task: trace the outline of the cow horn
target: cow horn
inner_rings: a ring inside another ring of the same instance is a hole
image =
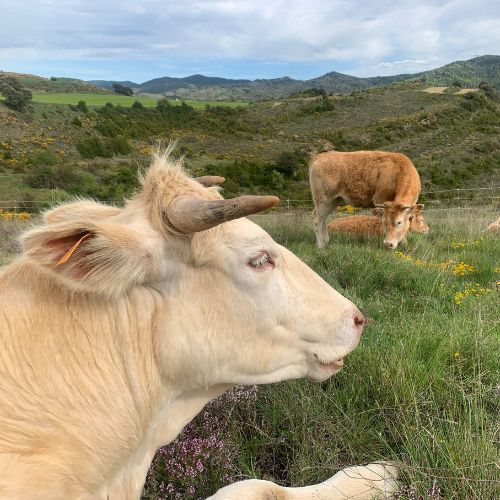
[[[232,199],[207,201],[189,197],[184,197],[176,199],[170,206],[168,213],[168,218],[171,225],[176,229],[184,233],[191,233],[203,231],[228,221],[263,211],[275,205],[279,202],[279,198],[274,196],[259,196],[245,195]]]
[[[206,187],[210,187],[215,185],[219,185],[223,183],[224,183],[225,179],[224,177],[218,176],[200,176],[202,177],[198,177],[194,178],[198,183]]]
[[[374,206],[378,208],[385,208],[385,205],[383,204],[375,204]]]

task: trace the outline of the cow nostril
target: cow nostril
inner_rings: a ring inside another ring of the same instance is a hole
[[[387,248],[393,248],[394,244],[393,246],[393,243],[389,242],[384,242],[384,246]]]
[[[366,321],[364,316],[359,311],[355,311],[353,315],[353,319],[356,327],[362,330],[363,327]]]

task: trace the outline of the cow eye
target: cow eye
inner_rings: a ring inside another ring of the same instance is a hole
[[[256,256],[248,261],[250,268],[256,271],[262,271],[269,268],[274,268],[275,264],[273,260],[267,252],[263,251]]]

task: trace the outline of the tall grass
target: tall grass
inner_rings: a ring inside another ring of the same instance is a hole
[[[500,347],[497,281],[500,277],[500,250],[497,237],[480,232],[495,216],[493,211],[471,209],[460,213],[458,222],[456,212],[430,214],[431,233],[427,236],[414,235],[400,253],[384,251],[380,241],[335,235],[326,250],[315,249],[310,221],[299,216],[264,216],[258,221],[277,239],[306,261],[335,288],[355,302],[370,319],[360,346],[347,358],[344,370],[324,384],[316,385],[303,381],[294,381],[261,388],[253,413],[231,423],[239,446],[242,470],[251,477],[270,477],[284,484],[305,485],[323,480],[342,467],[379,460],[392,460],[402,465],[404,488],[401,498],[430,498],[491,499],[500,497],[498,442],[500,381],[498,376]],[[457,303],[457,292],[472,290]]]

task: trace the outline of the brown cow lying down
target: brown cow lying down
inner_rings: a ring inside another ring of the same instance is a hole
[[[330,151],[313,156],[309,165],[309,180],[314,206],[313,224],[318,247],[322,248],[326,246],[329,240],[326,224],[328,215],[340,204],[350,204],[354,206],[367,208],[391,202],[391,216],[398,219],[402,217],[406,222],[418,199],[421,188],[419,174],[409,158],[399,153],[376,151],[341,152]],[[394,248],[394,242],[387,237],[384,242],[386,246]]]
[[[216,188],[206,187],[185,175],[180,162],[172,160],[167,153],[156,155],[138,193],[122,209],[88,201],[69,202],[47,213],[43,222],[23,235],[23,254],[0,272],[0,499],[5,500],[139,500],[149,466],[158,447],[171,442],[206,404],[236,384],[262,384],[303,377],[322,382],[342,369],[345,357],[358,345],[365,320],[354,304],[334,290],[306,265],[244,216],[267,209],[279,201],[274,197],[245,196],[225,201]]]
[[[429,229],[423,218],[422,212],[423,204],[418,204],[408,219],[402,216],[400,225],[398,219],[393,217],[394,213],[390,209],[378,208],[373,209],[373,215],[364,215],[352,216],[334,219],[327,226],[328,230],[336,232],[372,236],[386,235],[386,239],[393,243],[390,247],[386,244],[387,248],[396,248],[400,241],[405,242],[408,230],[419,233],[428,233]]]
[[[487,226],[486,231],[493,233],[500,232],[500,218],[498,218],[498,219]]]

